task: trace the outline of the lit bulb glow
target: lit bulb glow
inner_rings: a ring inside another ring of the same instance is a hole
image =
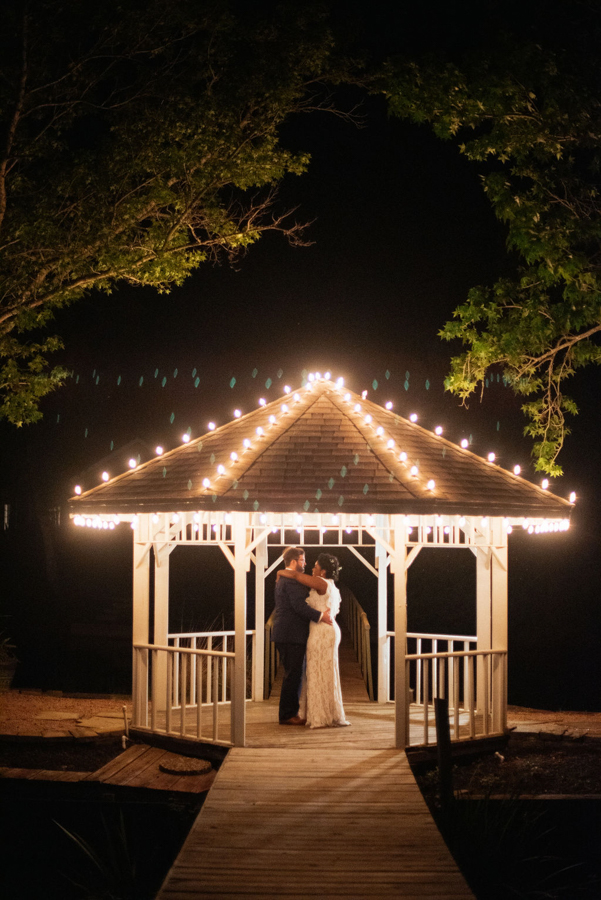
[[[284,393],[288,394],[292,391],[291,390],[290,386],[286,385],[284,387]]]
[[[386,401],[385,407],[387,410],[391,410],[393,408],[393,404],[392,401],[388,401],[387,403]]]
[[[259,401],[259,405],[262,406],[266,406],[267,402],[265,398],[260,398]]]
[[[182,442],[184,443],[188,443],[190,440],[190,436],[188,433],[184,433],[186,434],[182,435]]]
[[[549,481],[546,478],[542,480],[541,485],[541,486],[543,490],[547,490],[549,485]]]
[[[313,382],[315,378],[314,374],[313,373],[309,373],[308,376],[308,380],[309,382]]]
[[[281,408],[282,413],[287,413],[289,410],[289,408],[287,404],[283,404],[282,403]]]
[[[435,434],[440,436],[443,432],[443,430],[442,426],[436,426],[435,430]]]
[[[575,503],[576,499],[576,492],[572,491],[569,496],[569,502],[571,503]]]
[[[264,433],[263,427],[259,426],[256,429],[256,434],[260,436],[262,436]]]
[[[344,386],[344,379],[341,377],[339,377],[336,382],[337,386],[341,388]]]
[[[270,415],[269,418],[269,422],[270,424],[274,424],[276,423],[276,419],[275,415]]]
[[[465,438],[461,440],[461,446],[463,449],[467,449],[469,447],[469,443],[468,439],[465,439]]]
[[[384,428],[381,426],[379,426],[376,430],[376,435],[381,436],[384,434]]]
[[[357,403],[354,407],[354,411],[358,413],[359,412],[361,411],[361,405]]]
[[[389,449],[393,449],[395,445],[395,441],[393,439],[389,439],[387,442],[387,448]]]
[[[171,521],[172,524],[176,524],[179,520],[179,515],[177,514],[173,514]]]
[[[300,394],[298,393],[294,393],[293,397],[294,401],[298,402],[300,399]]]
[[[135,469],[137,467],[137,463],[135,459],[134,458],[130,458],[128,462],[128,464],[131,469]]]
[[[463,516],[462,515],[459,519],[458,523],[461,528],[462,528],[465,526],[466,522],[466,518]]]
[[[328,370],[324,375],[324,380],[329,381],[331,378],[331,374]]]
[[[241,417],[242,413],[240,409],[235,409],[234,412],[234,417],[237,418]]]
[[[251,447],[251,443],[250,439],[246,438],[243,441],[243,446],[247,449]]]
[[[364,390],[361,395],[363,400],[365,400],[367,397],[368,391],[366,390]]]
[[[427,489],[431,491],[433,491],[435,488],[435,481],[432,479],[430,479],[427,483]]]
[[[343,399],[348,402],[349,401],[351,400],[351,396],[350,393],[346,392]]]
[[[488,461],[492,463],[495,461],[496,457],[495,453],[493,452],[489,452],[487,457]]]
[[[221,475],[225,474],[225,468],[223,464],[219,464],[217,467],[217,471],[219,475]]]
[[[157,456],[161,456],[163,454],[164,450],[164,448],[160,445],[159,445],[155,448],[155,452]]]
[[[369,414],[367,414],[364,419],[364,421],[366,424],[370,424],[372,421],[372,416]]]
[[[518,464],[516,464],[513,469],[513,473],[518,476],[521,472],[521,466]]]
[[[211,431],[215,430],[216,426],[216,424],[212,421],[208,423],[208,430]]]
[[[230,454],[230,459],[233,461],[237,461],[238,459],[238,454],[234,451],[233,450]]]
[[[209,488],[210,486],[210,481],[208,478],[204,478],[202,482],[203,487],[205,488]]]
[[[410,473],[412,477],[416,477],[418,475],[419,471],[418,467],[415,465],[413,465],[410,470]]]
[[[416,413],[412,413],[409,417],[410,421],[414,423],[417,422],[418,418],[417,414]]]
[[[481,520],[481,525],[484,529],[485,528],[488,526],[488,519],[487,517],[483,517]]]
[[[80,485],[76,485],[74,488],[74,493],[77,495],[81,495],[82,491],[82,489]]]
[[[402,451],[399,456],[399,460],[402,462],[406,462],[407,458],[407,453],[404,451]]]
[[[108,481],[110,477],[108,472],[104,471],[101,476],[103,481],[106,482]]]

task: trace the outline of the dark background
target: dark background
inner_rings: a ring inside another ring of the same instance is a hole
[[[199,437],[210,421],[229,422],[235,406],[249,412],[261,396],[275,400],[286,383],[298,387],[305,371],[328,370],[380,403],[391,399],[402,416],[416,410],[426,428],[441,424],[450,440],[472,436],[472,450],[483,455],[493,449],[504,468],[519,462],[526,477],[541,481],[532,469],[518,401],[496,376],[467,410],[442,389],[453,347],[441,343],[436,334],[473,285],[490,282],[516,264],[505,252],[505,237],[481,190],[477,172],[450,143],[439,142],[424,128],[388,119],[384,101],[347,88],[338,94],[341,105],[363,101],[364,128],[357,128],[327,113],[300,117],[285,126],[283,143],[312,153],[310,172],[283,185],[282,204],[299,207],[297,217],[310,222],[311,247],[292,249],[276,235],[267,235],[234,267],[201,268],[183,287],[161,297],[152,290],[121,288],[110,296],[94,295],[57,315],[56,328],[67,345],[60,359],[74,374],[65,387],[43,403],[44,421],[22,429],[0,424],[2,455],[0,501],[10,508],[0,539],[3,627],[16,639],[20,661],[16,685],[75,691],[120,692],[130,689],[131,534],[125,525],[111,533],[75,529],[69,521],[65,503],[75,483],[96,484],[104,467],[114,474],[124,469],[134,443],[135,453],[179,445],[183,431]],[[510,703],[551,708],[601,709],[599,536],[601,511],[596,484],[600,461],[598,416],[599,374],[595,371],[576,378],[572,392],[582,408],[561,459],[566,475],[551,486],[562,497],[575,490],[579,497],[569,533],[535,536],[514,533],[510,540]],[[367,44],[375,54],[420,47],[457,49],[484,40],[500,5],[511,20],[517,4],[459,5],[463,15],[436,4],[380,6],[376,2],[364,23]],[[409,627],[413,630],[468,632],[474,630],[475,581],[473,556],[468,552],[422,551],[409,572]],[[231,623],[232,609],[221,600],[230,595],[231,570],[224,559],[178,549],[172,556],[172,628],[205,628],[215,621]],[[345,550],[342,577],[363,604],[375,629],[376,581]],[[364,3],[345,4],[350,24],[364,13]],[[519,23],[526,31],[533,26],[525,17]],[[534,16],[538,5],[524,5]]]

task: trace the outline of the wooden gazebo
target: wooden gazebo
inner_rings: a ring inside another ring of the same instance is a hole
[[[133,587],[133,724],[139,728],[241,746],[245,743],[248,641],[252,638],[252,699],[263,699],[265,577],[280,561],[268,562],[268,547],[289,545],[349,547],[378,577],[378,702],[387,702],[392,683],[396,713],[396,746],[405,747],[409,741],[409,703],[422,704],[427,731],[428,706],[435,692],[446,690],[456,720],[464,714],[470,736],[498,734],[506,728],[507,583],[508,535],[515,526],[532,531],[562,530],[568,526],[572,504],[427,429],[346,389],[342,383],[316,376],[305,386],[128,471],[69,500],[75,524],[104,528],[131,522],[134,546]],[[407,569],[424,546],[470,550],[476,557],[477,626],[474,645],[455,652],[451,636],[441,653],[434,644],[429,652],[407,653]],[[235,625],[232,641],[213,642],[210,635],[169,635],[169,555],[178,546],[219,547],[233,568]],[[255,624],[250,629],[247,622],[247,577],[252,565],[255,571]],[[231,708],[231,729],[227,740],[218,740],[218,705]],[[394,632],[388,632],[387,569],[394,573]],[[390,677],[391,639],[394,643],[394,677]],[[212,709],[212,730],[208,733],[204,717]],[[192,712],[192,735],[185,718]],[[374,554],[369,563],[362,548]]]

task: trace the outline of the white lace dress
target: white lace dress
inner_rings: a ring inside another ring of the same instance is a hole
[[[307,726],[314,728],[329,726],[342,726],[350,724],[345,716],[343,705],[339,669],[338,650],[341,638],[339,625],[334,621],[333,625],[311,622],[306,654],[306,672],[303,680],[300,701],[299,715],[307,720]],[[306,602],[312,607],[322,612],[329,608],[333,620],[338,613],[341,600],[339,591],[332,580],[326,580],[328,586],[325,594],[321,595],[312,588]]]

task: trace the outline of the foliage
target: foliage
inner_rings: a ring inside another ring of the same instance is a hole
[[[498,41],[494,49],[467,56],[460,64],[438,59],[390,64],[384,80],[391,113],[421,123],[430,123],[439,138],[456,140],[462,154],[479,166],[484,189],[497,218],[507,226],[507,247],[520,260],[512,277],[501,277],[491,286],[474,287],[440,333],[444,340],[460,339],[467,349],[453,359],[445,387],[466,400],[483,382],[491,367],[500,366],[515,392],[529,398],[522,407],[529,420],[524,432],[533,437],[536,468],[555,476],[562,473],[556,461],[567,433],[566,414],[577,414],[577,404],[564,393],[565,382],[585,365],[600,362],[601,306],[601,202],[600,198],[601,128],[600,73],[598,62],[599,14],[595,6],[585,7],[586,28],[572,29],[565,23],[570,46],[553,48],[508,37]]]
[[[276,185],[288,174],[302,174],[308,163],[307,154],[293,154],[280,145],[278,128],[291,113],[330,107],[322,81],[337,78],[331,38],[322,16],[306,9],[276,9],[263,21],[255,9],[246,21],[232,14],[225,0],[149,0],[112,0],[91,6],[72,0],[14,0],[5,14],[0,43],[0,338],[0,415],[19,425],[39,419],[39,400],[66,377],[63,369],[50,370],[46,355],[62,345],[57,337],[29,342],[22,336],[46,326],[56,312],[94,290],[109,292],[119,283],[152,286],[163,293],[182,282],[201,262],[237,258],[267,230],[283,232],[292,243],[302,243],[302,226],[274,206]]]

